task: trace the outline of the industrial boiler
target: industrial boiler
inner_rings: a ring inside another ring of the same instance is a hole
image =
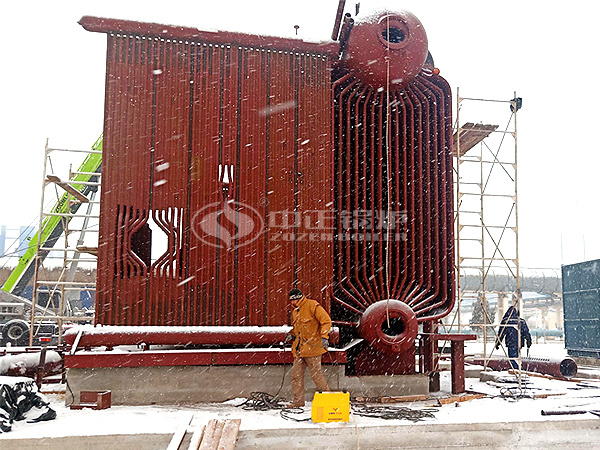
[[[418,333],[431,336],[439,319],[450,313],[454,303],[454,271],[451,89],[434,65],[422,24],[411,12],[383,12],[358,20],[338,12],[331,40],[319,43],[230,32],[211,32],[198,29],[84,16],[79,23],[87,30],[107,34],[106,87],[96,317],[99,333],[79,342],[81,347],[124,344],[137,328],[149,333],[134,344],[184,344],[191,348],[257,348],[262,356],[282,338],[276,330],[289,323],[287,292],[295,286],[320,303],[332,316],[337,342],[331,352],[349,375],[415,374]],[[422,344],[424,371],[433,370],[433,354]],[[265,363],[249,355],[235,360],[240,364]],[[102,334],[102,329],[124,328],[128,333]]]

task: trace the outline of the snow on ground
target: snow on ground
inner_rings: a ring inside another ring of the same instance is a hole
[[[441,372],[441,391],[430,400],[421,402],[389,404],[384,405],[434,410],[434,418],[415,423],[405,420],[387,420],[351,415],[350,423],[318,424],[310,422],[297,422],[283,418],[278,410],[258,411],[245,410],[236,405],[244,400],[238,399],[219,404],[202,404],[190,406],[114,406],[105,410],[71,410],[64,405],[64,394],[50,393],[46,396],[57,413],[57,420],[37,423],[15,422],[11,432],[0,435],[0,440],[5,439],[119,434],[170,434],[193,418],[192,426],[202,425],[214,418],[241,418],[241,430],[329,427],[406,426],[419,426],[436,423],[478,423],[571,420],[600,420],[597,416],[590,413],[578,415],[542,416],[540,410],[600,410],[600,368],[597,379],[586,380],[583,384],[572,381],[562,381],[536,377],[523,378],[525,398],[505,397],[502,383],[483,382],[476,378],[467,378],[466,389],[487,394],[491,397],[434,407],[437,398],[450,396],[450,372]],[[560,351],[563,343],[540,346],[534,356],[565,356]],[[308,403],[298,418],[310,418],[310,403]],[[469,344],[467,353],[475,352],[478,344]],[[535,394],[552,394],[546,398],[528,398]]]
[[[564,341],[556,340],[552,340],[544,341],[544,337],[539,339],[534,338],[530,351],[530,357],[544,357],[561,358],[568,357],[567,351],[565,347]],[[484,355],[484,342],[465,341],[465,355]],[[492,356],[498,357],[502,357],[506,356],[502,347],[498,350],[494,350],[494,342],[491,341],[486,343],[485,349],[485,353],[489,356],[493,349]],[[523,348],[521,357],[527,356],[527,349]]]
[[[48,398],[59,416],[55,420],[32,424],[24,422],[14,422],[12,433],[0,434],[0,440],[4,437],[13,439],[20,438],[75,436],[114,434],[170,434],[193,417],[192,426],[204,424],[214,418],[241,418],[241,430],[288,428],[341,427],[395,425],[414,425],[406,420],[385,420],[352,415],[350,424],[315,424],[311,422],[297,422],[284,419],[277,410],[261,411],[248,411],[236,406],[241,400],[218,404],[205,404],[193,406],[114,406],[109,409],[96,411],[88,409],[78,411],[65,408],[63,395],[50,394]],[[579,409],[590,410],[600,410],[600,381],[585,381],[594,387],[577,389],[577,383],[530,377],[524,394],[560,394],[542,399],[525,398],[515,399],[502,397],[499,388],[472,378],[467,379],[466,389],[489,394],[493,397],[446,405],[429,409],[434,411],[435,418],[416,422],[416,426],[434,423],[477,423],[541,421],[564,420],[570,418],[577,419],[600,420],[593,414],[562,416],[541,416],[541,410]],[[425,408],[436,403],[435,399],[422,402],[391,404],[385,405],[417,408]],[[442,372],[442,396],[449,396],[450,384],[450,372]],[[310,418],[310,404],[307,405],[298,418]]]
[[[586,380],[584,384],[591,387],[583,387],[572,381],[562,381],[536,377],[523,376],[522,381],[522,391],[525,398],[515,398],[511,395],[507,395],[506,388],[497,383],[486,383],[474,378],[467,378],[466,383],[466,390],[488,394],[490,397],[466,402],[458,403],[458,407],[443,407],[436,416],[437,420],[443,423],[502,422],[513,422],[563,420],[567,418],[599,420],[597,416],[592,414],[563,416],[542,416],[541,410],[566,410],[571,409],[600,410],[600,380]],[[513,383],[513,392],[517,394],[520,392],[517,384]],[[536,395],[550,395],[546,398],[527,398]],[[449,375],[446,371],[444,379],[449,383]],[[503,373],[512,378],[507,372]]]

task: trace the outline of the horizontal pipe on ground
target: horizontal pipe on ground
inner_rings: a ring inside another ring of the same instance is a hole
[[[58,352],[48,350],[44,358],[40,358],[44,347],[18,353],[10,353],[0,356],[0,375],[34,378],[40,368],[43,376],[47,376],[62,373],[64,367],[64,363],[62,358]]]
[[[574,360],[570,358],[553,358],[530,357],[526,358],[521,358],[521,370],[554,376],[560,378],[572,378],[577,374],[578,368]],[[495,370],[508,370],[513,368],[510,363],[510,359],[489,359],[486,364],[484,359],[476,358],[469,361],[474,364],[485,365]]]

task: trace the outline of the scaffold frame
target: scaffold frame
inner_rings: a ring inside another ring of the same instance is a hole
[[[520,322],[523,304],[521,296],[518,225],[518,160],[517,113],[523,101],[514,93],[512,100],[495,100],[482,98],[462,97],[457,87],[454,133],[455,217],[455,231],[457,298],[455,313],[449,316],[452,328],[456,325],[460,334],[468,326],[481,330],[483,341],[483,354],[486,367],[498,341],[498,332],[501,318],[500,299],[506,300],[510,294],[518,308]],[[461,112],[465,104],[474,102],[506,106],[510,113],[504,129],[499,129],[498,125],[466,122]],[[498,320],[488,316],[488,296],[492,293],[486,287],[486,280],[493,268],[501,268],[509,272],[514,281],[515,291],[498,293]],[[473,300],[473,311],[478,301],[482,314],[482,323],[470,322],[466,325],[464,312],[466,300]],[[464,285],[467,274],[480,279],[478,289],[466,289]],[[490,183],[492,177],[501,178],[492,189]],[[492,336],[494,344],[488,350],[488,341]],[[520,351],[516,364],[521,368],[521,356]],[[521,341],[520,328],[517,324],[519,342]],[[508,357],[506,350],[502,345],[503,356]],[[522,378],[518,375],[519,385]],[[502,207],[496,207],[503,201]]]
[[[98,229],[99,203],[96,198],[100,185],[100,172],[90,172],[74,171],[70,163],[66,182],[54,174],[48,172],[49,163],[52,171],[51,153],[87,153],[88,157],[92,155],[101,155],[101,151],[94,149],[101,143],[100,139],[89,151],[54,148],[49,147],[47,140],[45,145],[38,231],[44,230],[46,218],[58,218],[62,224],[62,232],[56,241],[46,247],[41,231],[37,233],[36,251],[34,265],[32,303],[30,321],[29,345],[33,346],[33,340],[36,333],[36,325],[44,321],[56,321],[58,326],[58,345],[62,344],[62,339],[65,323],[94,320],[87,316],[75,315],[70,304],[73,294],[83,291],[95,291],[95,282],[80,282],[74,280],[79,263],[97,264],[97,257],[88,246],[84,246],[86,235],[91,232],[97,234]],[[49,251],[62,253],[62,263],[58,277],[43,276],[43,260]],[[66,207],[60,212],[45,210],[48,186],[54,186],[58,202],[66,194]],[[42,290],[48,293],[48,300],[44,309],[40,312],[37,303]],[[78,222],[76,228],[69,227],[74,219]],[[53,245],[62,238],[62,248]],[[55,294],[59,294],[58,306],[54,304]],[[85,212],[81,212],[79,206],[86,205]],[[89,253],[88,257],[82,258],[81,253]],[[90,221],[94,221],[95,225],[90,225]],[[62,197],[58,188],[63,191]]]

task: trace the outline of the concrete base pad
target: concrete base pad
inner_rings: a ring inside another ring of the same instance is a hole
[[[354,449],[360,441],[360,448],[381,449],[419,448],[430,449],[465,448],[515,448],[519,447],[531,449],[554,446],[563,449],[589,448],[590,444],[600,437],[600,421],[582,421],[506,423],[441,424],[389,426],[376,426],[362,427],[357,430],[348,427],[342,428],[334,428],[326,427],[309,431],[300,429],[258,430],[240,432],[236,449],[280,448],[291,449]]]
[[[70,389],[75,395],[75,403],[79,402],[79,391],[112,391],[112,405],[189,404],[204,402],[222,402],[232,398],[249,397],[252,392],[260,391],[275,394],[280,390],[280,398],[292,399],[290,365],[249,365],[247,366],[170,366],[103,368],[72,368],[67,370],[67,380]],[[352,396],[364,396],[368,397],[385,396],[419,395],[429,393],[429,377],[423,374],[391,376],[344,376],[344,365],[323,365],[323,371],[331,390],[348,390]],[[307,369],[305,380],[306,400],[312,399],[315,388]],[[66,404],[70,404],[73,400],[70,392],[66,397]]]
[[[518,382],[517,376],[506,371],[481,371],[479,375],[479,379],[483,382],[506,383],[513,383]],[[525,374],[522,375],[522,380],[527,380],[528,376]]]
[[[466,365],[465,368],[465,378],[480,378],[480,373],[485,370],[483,366],[473,365]]]
[[[331,424],[322,427],[240,430],[236,450],[273,448],[284,449],[355,449],[360,441],[360,448],[381,449],[410,448],[414,449],[479,448],[512,448],[545,449],[553,446],[562,449],[572,449],[589,448],[600,439],[600,420],[555,420],[547,422],[518,422],[451,424],[424,424],[365,426],[357,428],[352,424]],[[150,450],[167,448],[173,434],[139,434],[135,435],[105,435],[26,439],[12,439],[5,435],[0,442],[3,450],[36,450],[40,448],[61,450],[65,448],[105,449]]]
[[[465,378],[479,378],[480,372],[484,370],[483,366],[470,364],[465,364]],[[438,366],[440,371],[451,371],[451,362],[447,360],[440,361]]]

